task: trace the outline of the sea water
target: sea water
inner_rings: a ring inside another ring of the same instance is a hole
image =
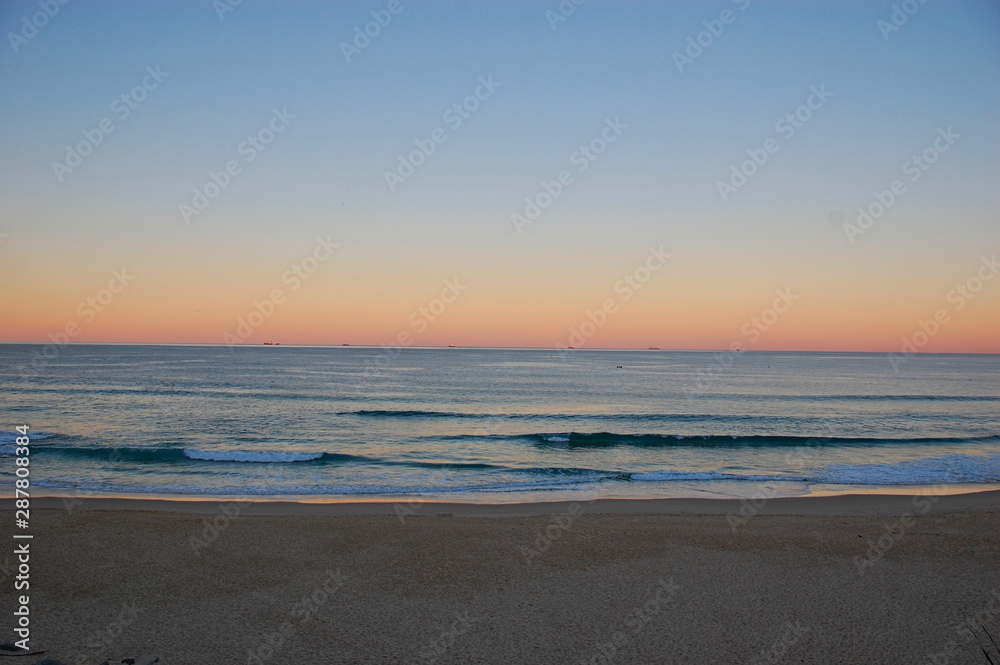
[[[12,485],[15,426],[28,424],[31,437],[31,475],[34,492],[69,495],[115,494],[393,499],[412,496],[469,501],[527,501],[624,497],[800,495],[822,491],[882,491],[941,485],[993,488],[1000,483],[1000,355],[921,355],[893,364],[885,354],[811,353],[746,353],[730,356],[700,352],[524,349],[245,346],[49,345],[5,344],[0,345],[0,475]]]

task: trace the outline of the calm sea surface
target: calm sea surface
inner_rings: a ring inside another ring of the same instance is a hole
[[[796,495],[816,491],[956,484],[984,487],[1000,484],[1000,356],[919,355],[895,371],[883,354],[746,353],[732,358],[707,352],[638,351],[336,348],[72,345],[67,347],[0,344],[0,475],[12,484],[15,425],[30,425],[32,483],[38,493],[303,496],[389,498],[411,495],[461,500],[514,501],[609,497]]]

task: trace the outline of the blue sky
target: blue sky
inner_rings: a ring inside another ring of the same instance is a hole
[[[84,274],[122,254],[233,259],[226,271],[250,270],[296,252],[316,233],[332,231],[390,285],[400,264],[423,277],[444,263],[493,283],[512,270],[544,277],[543,262],[560,268],[549,279],[586,280],[590,264],[638,254],[653,242],[669,242],[691,264],[719,261],[726,279],[758,281],[761,293],[807,272],[825,280],[851,271],[860,283],[899,273],[925,275],[928,262],[951,264],[956,275],[985,248],[996,247],[1000,140],[1000,8],[991,2],[927,2],[885,40],[877,22],[891,19],[892,2],[585,2],[554,30],[545,16],[558,2],[407,2],[369,45],[347,63],[340,46],[388,2],[244,2],[220,19],[211,2],[70,2],[15,53],[8,39],[0,53],[0,84],[7,93],[0,115],[2,230],[26,248],[65,257]],[[944,126],[962,137],[856,248],[829,218],[869,203]],[[515,233],[509,218],[568,164],[573,151],[599,134],[607,118],[619,118],[628,128],[524,235]],[[192,225],[184,224],[177,207],[237,154],[237,145],[267,124],[275,107],[296,118]],[[716,183],[775,132],[775,122],[805,102],[812,86],[824,86],[834,94],[728,202],[720,200]],[[384,173],[440,126],[444,111],[473,92],[481,75],[502,84],[395,193],[387,189]],[[110,112],[110,102],[140,83],[148,66],[170,74],[70,175],[58,183],[51,164]],[[735,19],[680,73],[672,57],[726,9]],[[0,9],[4,34],[21,31],[22,18],[40,11],[37,2],[15,1]],[[929,299],[934,284],[914,287]]]

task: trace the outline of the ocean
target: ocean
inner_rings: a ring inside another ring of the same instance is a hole
[[[1000,487],[1000,356],[920,354],[894,367],[885,354],[747,352],[742,354],[659,351],[353,347],[108,345],[1,344],[0,389],[4,425],[0,433],[0,470],[5,484],[13,485],[15,426],[29,425],[33,493],[71,496],[130,495],[387,500],[407,498],[494,502],[607,498],[795,496],[821,492],[896,491],[940,485],[987,489]]]

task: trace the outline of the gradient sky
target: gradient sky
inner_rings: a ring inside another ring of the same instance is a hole
[[[944,352],[1000,352],[1000,279],[985,281],[971,299],[953,292],[1000,250],[1000,11],[997,2],[927,2],[885,39],[878,22],[891,20],[894,2],[585,2],[553,30],[545,12],[558,12],[559,2],[410,2],[348,63],[340,47],[390,2],[243,2],[221,18],[211,2],[69,2],[30,38],[11,40],[40,9],[36,0],[0,4],[0,80],[4,101],[0,109],[0,341],[46,341],[76,323],[73,341],[221,343],[276,288],[285,298],[245,341],[310,344],[388,344],[406,332],[414,345],[565,347],[592,311],[613,298],[616,310],[578,346],[717,350],[738,342],[751,349],[898,351],[940,309],[948,316],[921,349]],[[538,219],[518,233],[510,218],[565,168],[574,180]],[[203,212],[185,223],[178,208],[232,159],[242,170]],[[384,174],[439,127],[449,138],[392,193]],[[716,185],[770,137],[780,148],[724,203]],[[906,188],[880,219],[850,243],[844,228],[897,178]],[[60,183],[52,167],[107,117],[115,129]],[[239,151],[240,144],[266,126],[276,107],[296,116],[251,163]],[[600,135],[608,117],[628,126],[583,173],[570,160],[574,152]],[[319,236],[341,245],[298,289],[281,276],[313,253]],[[652,246],[672,255],[627,302],[615,283],[644,264]],[[903,169],[948,127],[960,137],[914,183]],[[727,8],[735,18],[680,72],[674,57]],[[775,124],[806,101],[814,85],[834,94],[789,138]],[[443,116],[489,76],[501,85],[456,129]],[[169,75],[122,120],[111,107],[157,66]],[[745,333],[774,302],[777,289],[790,289],[799,299],[754,338]],[[122,267],[135,279],[98,313],[87,305]],[[468,287],[432,321],[419,321],[450,278]]]

